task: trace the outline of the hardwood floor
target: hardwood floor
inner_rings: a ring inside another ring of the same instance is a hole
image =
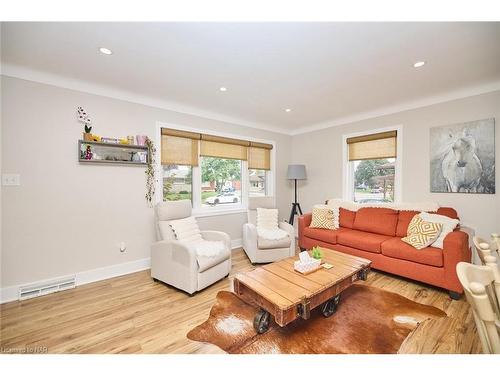
[[[213,345],[190,341],[185,337],[188,331],[206,320],[218,291],[230,289],[233,274],[253,268],[242,249],[233,251],[233,265],[231,275],[192,297],[171,287],[151,281],[148,270],[82,286],[75,289],[20,302],[13,302],[0,305],[0,353],[19,352],[27,348],[31,351],[54,353],[222,353],[220,349]],[[480,353],[480,345],[470,309],[465,300],[454,301],[449,298],[446,292],[373,270],[369,275],[366,284],[392,291],[418,302],[435,306],[445,311],[448,317],[422,323],[403,344],[400,351],[404,353]]]

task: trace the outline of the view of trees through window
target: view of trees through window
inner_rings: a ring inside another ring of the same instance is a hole
[[[231,204],[240,203],[242,194],[241,186],[242,164],[242,160],[216,158],[212,157],[201,157],[201,200],[202,206],[215,206],[223,204]]]
[[[377,159],[356,161],[352,161],[354,169],[354,201],[362,203],[379,202],[394,202],[395,158],[388,159]]]

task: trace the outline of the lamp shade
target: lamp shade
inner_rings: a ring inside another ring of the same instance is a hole
[[[297,164],[293,165],[289,165],[288,167],[287,174],[287,179],[291,180],[295,180],[295,179],[299,180],[303,180],[307,179],[306,170],[305,165],[301,164]]]

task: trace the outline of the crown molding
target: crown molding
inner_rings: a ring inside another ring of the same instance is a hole
[[[393,114],[434,105],[451,101],[493,92],[500,90],[500,81],[496,81],[485,84],[448,92],[440,95],[430,96],[414,101],[407,102],[396,105],[381,108],[371,111],[359,113],[344,117],[299,128],[291,131],[290,134],[293,136],[339,126],[345,125],[356,122]]]
[[[273,125],[269,125],[261,123],[251,122],[238,118],[185,105],[179,103],[141,95],[128,91],[113,88],[109,86],[101,85],[77,79],[70,78],[55,74],[30,69],[23,66],[1,63],[1,75],[35,82],[86,93],[120,100],[179,113],[227,123],[239,126],[272,132],[281,134],[290,135],[290,131]]]

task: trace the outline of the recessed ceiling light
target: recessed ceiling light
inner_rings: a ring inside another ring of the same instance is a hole
[[[292,109],[289,108],[285,109],[285,112],[291,112],[291,110]]]
[[[109,49],[104,47],[100,47],[99,50],[102,54],[109,55],[111,55],[113,52]]]
[[[416,62],[414,65],[415,68],[417,68],[421,67],[425,65],[425,61],[418,61],[420,62]]]
[[[227,91],[227,88],[225,87],[220,87],[219,90],[223,92]]]

